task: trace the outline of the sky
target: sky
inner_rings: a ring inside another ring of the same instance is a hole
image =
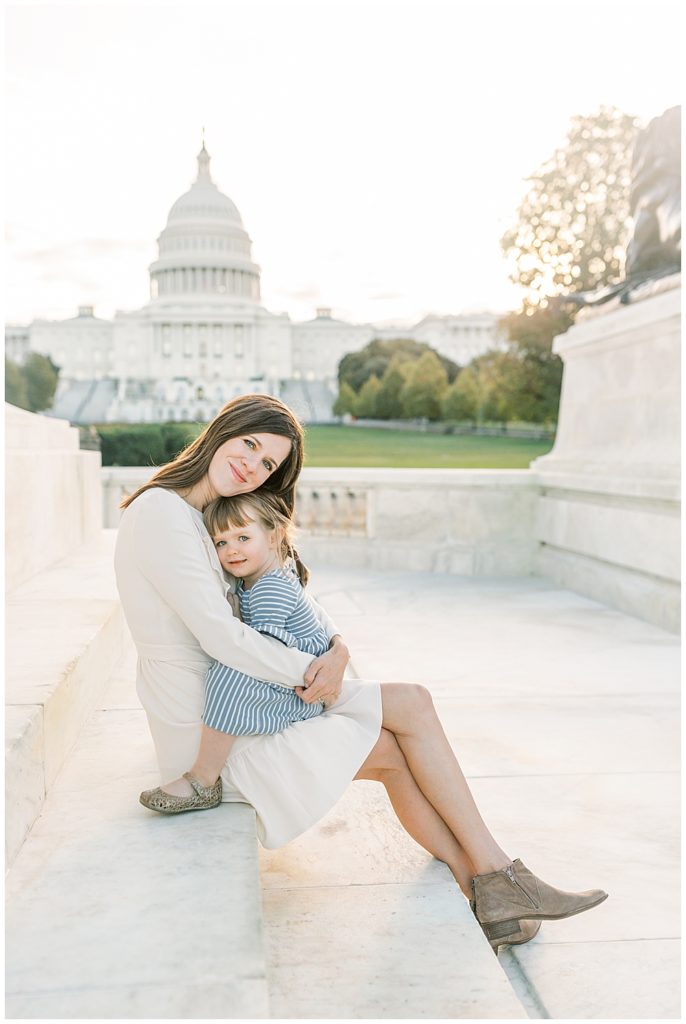
[[[307,3],[228,0],[216,3],[5,4],[5,97],[6,321],[72,317],[79,305],[93,305],[98,316],[139,308],[149,300],[148,266],[156,257],[156,241],[173,203],[193,183],[204,125],[214,181],[238,206],[262,271],[262,304],[299,320],[311,319],[317,306],[332,307],[335,316],[358,322],[411,323],[425,315],[517,309],[522,294],[511,282],[498,240],[513,222],[529,176],[563,143],[572,117],[612,104],[646,122],[680,101],[678,5],[661,0],[639,3],[592,0],[499,3],[419,0],[319,0]]]

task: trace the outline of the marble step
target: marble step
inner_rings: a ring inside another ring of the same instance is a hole
[[[248,805],[226,804],[211,812],[162,818],[138,804],[138,791],[158,783],[154,755],[146,720],[134,694],[134,656],[129,647],[105,694],[83,729],[7,879],[7,1016],[12,1018],[129,1019],[245,1019],[269,1017],[262,929],[262,914],[254,812]]]
[[[125,626],[116,590],[112,560],[116,531],[104,531],[101,536],[10,592],[6,604],[6,859],[11,863],[28,834],[84,722],[102,694],[121,650]]]
[[[354,783],[333,809],[313,829],[280,850],[260,850],[263,888],[267,963],[272,1017],[279,1019],[527,1019],[528,1015],[501,962],[494,954],[446,865],[436,860],[418,846],[400,827],[381,784],[364,781]]]
[[[402,828],[380,783],[359,781],[350,786],[342,798],[316,826],[280,850],[260,850],[267,969],[271,1014],[277,1019],[527,1019],[522,986],[514,986],[478,924],[447,866],[419,847]],[[316,574],[312,590],[327,610],[333,601],[318,589]],[[361,678],[354,657],[347,671],[352,678]],[[339,595],[337,618],[344,612]]]

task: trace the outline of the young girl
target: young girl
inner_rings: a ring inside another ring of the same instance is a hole
[[[282,498],[267,493],[253,492],[235,497],[221,497],[211,502],[203,512],[203,520],[215,546],[222,568],[238,579],[237,592],[242,620],[257,631],[275,637],[287,646],[318,657],[329,649],[329,639],[322,627],[303,588],[307,584],[308,572],[294,553],[291,540],[292,519]],[[222,788],[220,773],[236,736],[277,733],[293,723],[314,717],[324,710],[324,702],[304,703],[291,687],[261,681],[216,661],[207,675],[201,744],[195,764],[184,776],[194,790],[193,796],[175,796],[159,788],[141,793],[140,803],[163,814],[213,808],[221,802]]]

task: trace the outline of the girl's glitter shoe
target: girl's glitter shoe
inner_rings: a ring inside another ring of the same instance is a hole
[[[220,777],[214,785],[205,788],[189,771],[182,776],[187,779],[195,792],[190,796],[177,796],[166,792],[159,787],[142,792],[139,798],[142,805],[152,810],[165,814],[175,814],[190,811],[212,809],[220,804],[222,796],[222,782]]]

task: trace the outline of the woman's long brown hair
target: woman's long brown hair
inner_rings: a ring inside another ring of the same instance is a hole
[[[269,433],[289,438],[291,442],[290,453],[275,472],[266,479],[260,488],[283,498],[292,515],[295,502],[295,485],[303,465],[303,429],[291,410],[280,400],[268,395],[256,394],[237,397],[230,401],[204,429],[174,460],[158,469],[147,483],[122,500],[120,507],[124,509],[149,488],[159,487],[177,491],[189,489],[206,475],[215,452],[225,442],[233,438],[256,433]]]

